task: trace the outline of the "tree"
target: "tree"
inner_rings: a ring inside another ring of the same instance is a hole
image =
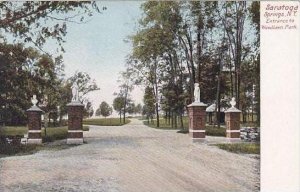
[[[120,124],[121,122],[121,118],[122,112],[124,109],[125,105],[124,100],[125,100],[122,96],[118,96],[114,99],[113,103],[113,107],[115,111],[117,111],[120,117]]]
[[[62,44],[64,41],[64,37],[67,33],[67,22],[83,23],[87,21],[85,16],[92,16],[93,11],[101,12],[95,2],[28,2],[18,2],[4,1],[0,3],[0,29],[1,33],[0,38],[0,107],[1,105],[0,113],[3,114],[4,122],[12,124],[24,124],[26,119],[25,110],[31,106],[30,99],[33,95],[37,95],[39,103],[48,104],[43,107],[47,115],[55,121],[57,120],[57,106],[60,106],[59,120],[66,112],[66,103],[70,101],[70,86],[62,78],[64,69],[61,56],[54,58],[43,50],[43,46],[47,41],[56,40],[62,52],[63,50]],[[6,43],[11,40],[6,37],[14,37],[13,45]],[[28,46],[25,47],[23,43],[35,46],[39,51]]]
[[[147,87],[146,86],[143,100],[144,102],[143,113],[147,118],[149,123],[149,119],[153,120],[153,116],[155,113],[155,97],[153,93],[153,89],[151,87]]]
[[[117,81],[121,82],[121,85],[119,86],[120,90],[119,93],[116,93],[118,96],[124,100],[123,103],[123,111],[122,109],[123,115],[123,123],[125,123],[125,117],[128,107],[129,104],[131,100],[130,97],[130,93],[133,89],[132,81],[131,77],[132,71],[130,69],[126,69],[126,71],[122,72],[121,71],[121,76],[119,80]]]
[[[134,114],[135,112],[135,105],[131,100],[129,103],[128,101],[127,109],[126,110],[128,114]]]
[[[100,10],[95,2],[62,2],[57,1],[53,2],[49,1],[32,1],[20,2],[4,1],[0,3],[1,16],[0,14],[0,29],[3,34],[9,34],[23,41],[24,43],[29,42],[33,43],[37,48],[41,48],[48,39],[55,39],[61,47],[63,52],[62,44],[64,41],[63,37],[67,34],[67,22],[83,23],[87,21],[85,17],[93,15],[93,11],[100,12]],[[0,36],[0,38],[5,40],[6,37]]]
[[[93,109],[92,104],[89,100],[85,106],[84,111],[84,117],[88,117],[88,118],[92,116],[94,112]]]
[[[108,104],[104,101],[100,104],[99,108],[100,110],[100,114],[106,118],[107,116],[111,115],[112,109],[109,105],[110,104]]]
[[[166,120],[177,128],[177,117],[180,117],[182,126],[182,117],[186,106],[193,101],[194,82],[199,82],[201,90],[201,101],[212,104],[216,102],[216,118],[219,114],[222,101],[226,98],[236,96],[238,106],[242,111],[249,108],[249,98],[244,95],[249,91],[248,82],[259,84],[259,77],[252,79],[253,64],[259,73],[259,56],[257,32],[259,28],[259,12],[257,8],[260,4],[256,2],[249,3],[244,2],[144,2],[141,7],[144,13],[140,21],[140,27],[131,38],[133,46],[132,53],[128,56],[127,68],[133,72],[131,76],[136,85],[144,84],[150,96],[150,89],[153,96],[157,121],[157,127],[159,127],[159,111],[165,111]],[[143,109],[144,115],[152,110],[146,103]],[[256,87],[255,98],[260,88]],[[256,108],[259,101],[254,101]],[[248,24],[252,24],[255,28]]]
[[[0,79],[1,83],[0,88],[0,105],[5,114],[5,122],[12,124],[21,124],[25,123],[26,117],[25,110],[31,106],[31,102],[30,102],[32,95],[37,95],[37,99],[39,100],[39,105],[47,96],[48,98],[46,111],[52,111],[57,110],[56,106],[61,102],[59,93],[62,86],[62,79],[60,79],[61,71],[61,63],[45,54],[41,54],[36,49],[30,48],[26,48],[21,44],[13,44],[0,44]]]

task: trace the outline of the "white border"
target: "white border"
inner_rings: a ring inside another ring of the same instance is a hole
[[[300,6],[299,1],[261,1],[260,21],[261,25],[266,24],[266,19],[264,16],[268,4],[274,6],[289,6],[293,5],[298,7],[297,17],[294,18],[297,26],[297,30],[264,30],[261,28],[260,36],[261,44],[261,127],[261,192],[296,192],[300,191],[300,135],[299,118],[300,114],[299,97],[300,99],[299,91],[300,51],[299,47],[300,43],[299,39],[300,33]],[[274,11],[277,13],[283,12],[281,11]]]

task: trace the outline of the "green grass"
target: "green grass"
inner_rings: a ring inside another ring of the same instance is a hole
[[[260,144],[258,143],[232,143],[228,144],[216,144],[219,148],[227,151],[235,153],[252,154],[259,154],[260,152]]]
[[[120,126],[124,125],[123,120],[123,118],[121,123],[120,124],[120,119],[118,118],[100,118],[98,119],[85,119],[83,120],[83,124],[90,125],[107,126]],[[130,121],[131,120],[127,119],[125,120],[125,124],[129,123]]]
[[[23,135],[27,133],[28,132],[28,128],[25,126],[8,126],[4,127],[0,127],[0,135],[14,136],[15,135]]]
[[[48,127],[45,133],[45,128],[42,128],[41,130],[42,134],[42,138],[44,142],[50,142],[56,140],[66,139],[67,137],[67,133],[68,129],[67,126],[62,126],[64,127]],[[0,134],[3,135],[9,136],[22,135],[26,134],[28,132],[28,128],[24,126],[8,126],[3,128],[1,128]],[[89,129],[89,127],[87,126],[83,126],[83,131],[88,131]],[[46,136],[45,134],[46,132]]]
[[[160,127],[156,127],[156,120],[153,120],[153,122],[150,121],[148,125],[148,121],[146,120],[143,121],[144,125],[154,128],[158,129],[173,130],[179,130],[183,129],[179,127],[179,123],[177,126],[178,126],[177,128],[173,127],[164,120],[166,119],[160,119]],[[206,126],[206,135],[211,136],[221,136],[225,137],[226,135],[226,129],[223,127],[219,128],[212,126],[208,125],[210,126]],[[185,117],[183,119],[183,124],[184,130],[187,130],[188,128],[188,119],[189,118]],[[189,133],[186,131],[180,131],[180,133]]]
[[[177,128],[171,126],[171,123],[170,125],[164,122],[166,121],[163,119],[161,119],[160,122],[160,127],[156,127],[156,120],[153,120],[153,122],[150,121],[148,125],[148,121],[146,120],[143,121],[143,124],[152,128],[161,129],[166,129],[166,130],[170,129],[177,130],[175,129],[180,129],[179,127]]]
[[[0,144],[0,157],[2,157],[14,155],[23,155],[32,154],[40,150],[59,150],[71,147],[68,145],[55,145],[53,146],[45,144],[39,145],[24,145]],[[46,129],[42,128],[42,136],[43,142],[51,142],[57,140],[66,139],[67,137],[67,130],[68,130],[67,126],[62,126],[64,127],[48,127],[46,130],[47,136],[45,136],[45,130]],[[0,135],[13,136],[18,135],[22,135],[26,134],[28,130],[27,127],[23,126],[8,126],[4,128],[0,126]],[[83,126],[83,131],[87,131],[89,130],[89,126]]]
[[[206,135],[211,136],[216,136],[225,137],[226,135],[226,128],[222,127],[218,128],[219,127],[210,126],[206,126]]]

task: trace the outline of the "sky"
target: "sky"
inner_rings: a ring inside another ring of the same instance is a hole
[[[95,13],[87,24],[82,24],[68,23],[67,28],[66,42],[63,46],[66,52],[63,55],[65,67],[65,72],[67,77],[72,76],[77,71],[87,72],[96,82],[100,89],[99,91],[95,91],[88,94],[88,98],[92,103],[95,111],[103,100],[112,105],[114,97],[113,93],[119,91],[118,87],[119,83],[117,81],[120,75],[120,72],[125,70],[125,58],[131,51],[131,44],[125,41],[128,37],[128,36],[133,34],[137,28],[137,23],[142,13],[140,9],[141,2],[135,1],[114,1],[112,2],[98,2],[99,7],[105,6],[108,9],[99,13]],[[143,91],[142,87],[136,87],[131,94],[135,103],[142,103]],[[57,45],[52,45],[56,47],[57,49]]]

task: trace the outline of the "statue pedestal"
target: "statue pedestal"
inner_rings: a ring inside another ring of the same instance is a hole
[[[67,104],[68,112],[68,129],[67,144],[83,144],[83,134],[82,125],[83,113],[84,105],[78,101],[72,101],[71,103]]]
[[[205,132],[206,114],[206,109],[207,105],[201,102],[193,102],[192,104],[188,105],[189,123],[189,134],[192,139],[205,139]]]
[[[41,115],[43,112],[40,108],[36,106],[32,106],[31,108],[26,111],[27,112],[28,120],[28,144],[42,144],[41,127]]]
[[[236,107],[232,107],[225,111],[226,133],[226,137],[230,139],[240,139],[240,117],[241,111],[235,108]]]

